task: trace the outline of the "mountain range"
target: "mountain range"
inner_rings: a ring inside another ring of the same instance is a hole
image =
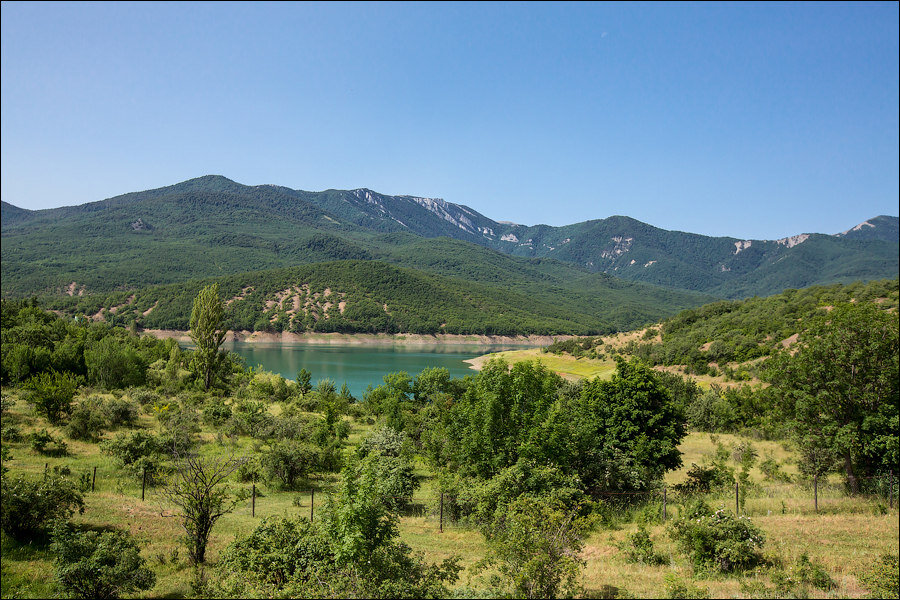
[[[338,260],[386,263],[435,276],[468,281],[549,302],[565,297],[573,314],[596,314],[597,297],[616,287],[629,290],[627,304],[633,308],[647,302],[673,303],[668,313],[713,298],[743,298],[813,285],[898,277],[898,217],[877,216],[837,234],[804,233],[778,240],[745,240],[664,230],[621,215],[558,227],[495,221],[469,207],[434,198],[385,195],[366,189],[308,192],[275,185],[245,186],[220,176],[205,176],[163,188],[131,193],[83,205],[32,211],[2,202],[2,295],[92,296],[215,277]],[[637,310],[646,319],[660,311]]]

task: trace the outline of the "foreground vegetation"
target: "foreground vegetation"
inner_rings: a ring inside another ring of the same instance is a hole
[[[568,382],[536,362],[488,362],[477,375],[455,380],[443,369],[391,374],[359,400],[302,370],[294,381],[248,369],[219,349],[223,322],[218,290],[211,286],[196,298],[191,323],[196,352],[105,324],[65,320],[23,301],[2,303],[3,463],[3,597],[114,597],[118,595],[225,597],[492,597],[763,596],[896,595],[897,517],[897,330],[896,312],[874,311],[864,303],[835,305],[828,327],[809,330],[795,353],[774,357],[769,386],[712,398],[691,381],[619,358],[608,378]],[[845,350],[841,331],[852,336],[851,352],[830,362],[857,365],[862,377],[836,389],[841,372],[812,370],[824,353]],[[845,404],[839,415],[815,407],[816,397]],[[731,409],[747,428],[713,423]]]

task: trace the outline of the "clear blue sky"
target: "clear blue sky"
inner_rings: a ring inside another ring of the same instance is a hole
[[[42,208],[76,204],[170,184],[206,174],[220,174],[245,184],[273,183],[306,190],[369,188],[385,193],[437,197],[468,205],[494,219],[559,225],[622,213],[663,228],[743,238],[776,238],[803,232],[835,233],[877,214],[898,215],[898,109],[898,3],[866,4],[533,4],[215,4],[23,3],[2,2],[2,199],[23,208]]]

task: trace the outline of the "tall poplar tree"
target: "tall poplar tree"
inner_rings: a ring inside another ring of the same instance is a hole
[[[202,377],[205,390],[209,390],[225,356],[219,349],[224,340],[227,330],[224,324],[224,307],[219,295],[218,283],[202,288],[194,302],[190,322],[190,336],[196,347],[193,360],[194,369],[198,376]]]

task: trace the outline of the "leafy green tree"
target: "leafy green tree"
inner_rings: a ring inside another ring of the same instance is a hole
[[[222,363],[225,355],[219,349],[225,338],[227,331],[224,324],[224,307],[219,295],[218,283],[202,288],[194,302],[190,320],[190,336],[196,347],[193,360],[193,365],[198,376],[202,378],[204,390],[209,390]]]
[[[448,559],[441,565],[426,565],[420,556],[413,555],[409,546],[399,541],[398,516],[384,500],[390,492],[377,467],[374,455],[345,468],[341,485],[336,495],[329,499],[323,514],[323,528],[329,540],[335,563],[347,567],[342,579],[353,597],[444,597],[449,593],[442,583],[455,581],[460,570],[455,559]]]
[[[265,518],[248,536],[235,540],[222,553],[219,566],[221,572],[227,573],[230,595],[265,597],[263,590],[268,588],[280,592],[293,584],[305,584],[332,558],[328,542],[308,519]]]
[[[374,389],[368,388],[364,395],[364,400],[372,414],[383,417],[387,426],[399,431],[405,430],[410,417],[415,411],[415,407],[410,401],[412,391],[412,378],[405,372],[395,372],[383,376],[384,383]]]
[[[461,390],[458,384],[451,377],[448,369],[444,368],[433,367],[424,369],[416,376],[412,386],[415,399],[419,402],[424,402],[431,398],[435,397],[439,394],[445,394],[458,395]]]
[[[100,443],[101,452],[117,459],[121,465],[135,477],[141,478],[146,471],[151,482],[155,480],[161,466],[164,455],[172,449],[167,447],[165,441],[152,433],[141,430],[135,430],[119,434],[113,438]]]
[[[447,473],[442,474],[441,488],[447,492],[445,502],[448,506],[451,518],[468,517],[474,523],[487,524],[502,516],[510,504],[523,495],[544,499],[557,505],[571,507],[588,506],[582,484],[576,475],[564,473],[561,468],[553,464],[545,465],[530,459],[521,459],[514,465],[504,469],[490,479],[448,477]]]
[[[292,490],[313,472],[319,461],[319,452],[315,446],[298,440],[282,440],[274,443],[262,453],[260,460],[263,469],[268,479],[275,482],[283,489]]]
[[[353,396],[347,383],[345,382],[342,384],[338,395],[343,406],[348,407],[351,403],[355,402],[355,398]]]
[[[685,417],[680,407],[660,383],[651,369],[640,362],[627,362],[618,358],[616,372],[608,382],[597,379],[585,383],[577,400],[566,406],[565,410],[556,416],[556,422],[568,419],[572,439],[567,442],[559,427],[549,428],[548,433],[558,448],[556,452],[568,458],[560,465],[576,470],[588,490],[621,490],[646,489],[656,484],[665,472],[681,466],[681,454],[677,447],[686,435]]]
[[[104,413],[104,401],[98,396],[93,396],[81,400],[72,412],[70,419],[66,426],[67,435],[72,439],[93,442],[97,442],[102,435],[107,424],[107,419]]]
[[[142,385],[146,379],[147,363],[140,355],[123,340],[112,336],[107,336],[87,348],[84,352],[84,359],[87,367],[88,381],[107,389],[123,388]]]
[[[233,406],[231,419],[233,427],[239,432],[254,437],[258,437],[261,431],[271,424],[272,416],[268,411],[268,407],[264,402],[249,400],[240,400]]]
[[[382,427],[372,432],[359,447],[358,454],[360,458],[371,457],[372,465],[383,485],[383,500],[390,508],[399,509],[409,504],[419,483],[414,473],[411,448],[404,433],[396,431],[389,427]]]
[[[801,346],[794,356],[785,352],[771,362],[767,375],[781,393],[785,414],[792,418],[794,434],[799,443],[807,470],[820,471],[835,463],[840,464],[851,491],[859,491],[859,477],[875,474],[879,470],[898,469],[900,456],[898,445],[898,404],[900,397],[898,380],[898,314],[884,312],[871,303],[841,304],[817,321],[801,339]]]
[[[463,473],[489,478],[501,470],[516,463],[523,454],[528,457],[548,459],[544,452],[546,438],[539,428],[557,401],[557,391],[562,383],[561,378],[536,361],[517,363],[510,368],[503,360],[492,360],[487,363],[458,402],[453,405],[452,413],[446,426],[448,443],[453,454],[451,468],[461,469]]]
[[[33,431],[29,436],[31,448],[40,454],[46,456],[64,456],[68,454],[68,450],[67,445],[62,438],[55,436],[45,429],[37,431]]]
[[[25,386],[25,400],[34,406],[35,410],[53,424],[61,423],[63,416],[71,412],[71,405],[78,387],[77,378],[69,373],[61,373],[52,371],[39,374],[29,379]]]
[[[119,598],[123,593],[149,590],[155,585],[156,577],[152,570],[148,568],[140,554],[140,547],[127,531],[93,531],[79,532],[69,524],[61,524],[54,529],[52,549],[56,555],[56,579],[62,591],[69,597],[88,599],[92,598],[111,599]]]

